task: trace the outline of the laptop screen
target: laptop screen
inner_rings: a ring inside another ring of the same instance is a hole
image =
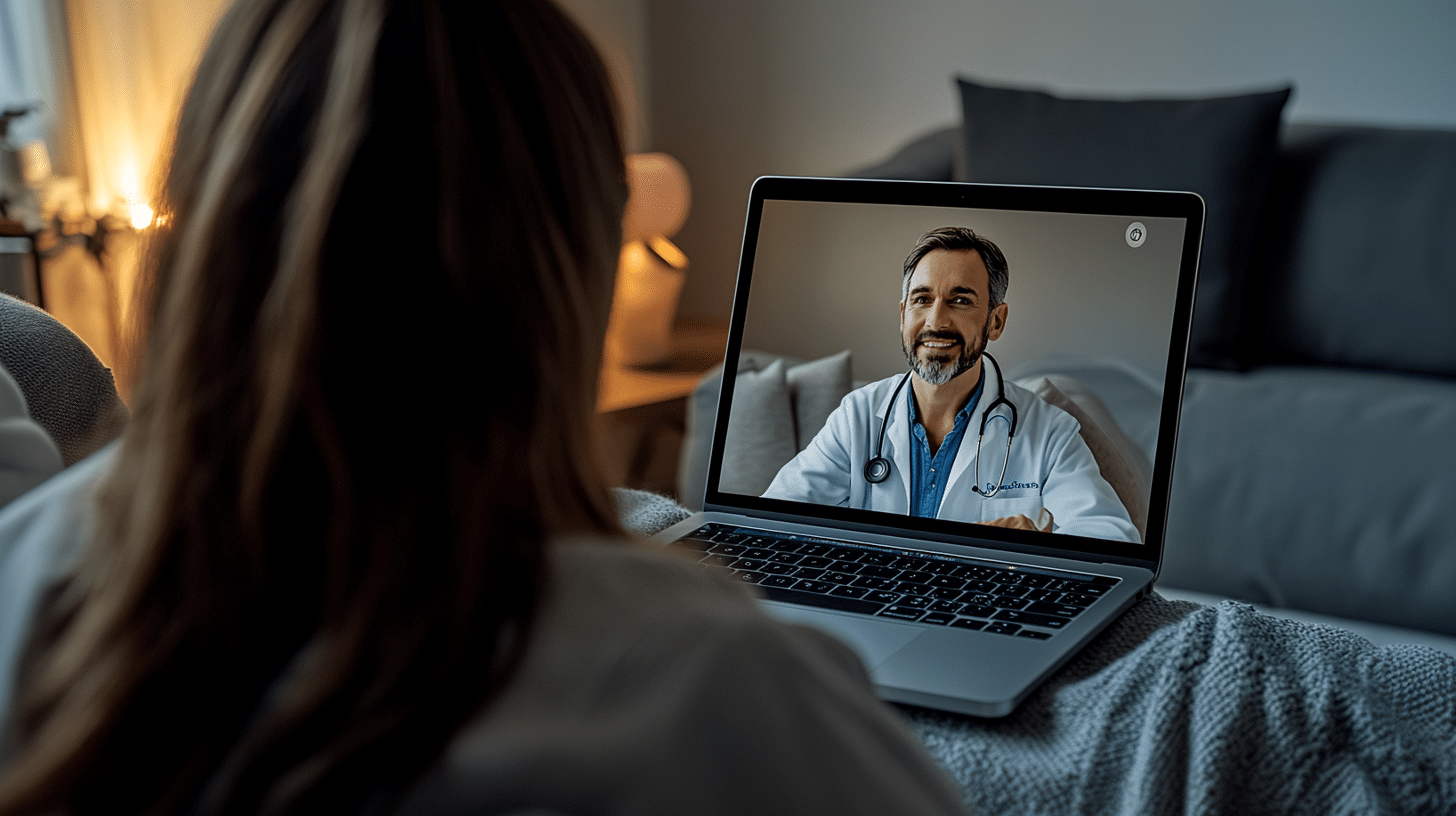
[[[1161,547],[1202,219],[1201,200],[1190,194],[889,182],[764,178],[753,189],[734,310],[706,504],[849,525],[866,525],[962,540],[970,537],[1030,550],[1070,550],[1156,561]],[[1118,393],[1098,395],[1085,371],[1122,371],[1146,392],[1138,422],[1117,417]]]

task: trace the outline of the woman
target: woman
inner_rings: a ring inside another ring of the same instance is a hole
[[[0,813],[297,813],[545,807],[568,812],[954,812],[958,797],[892,714],[873,697],[862,670],[845,648],[819,634],[769,622],[741,590],[620,536],[589,428],[625,198],[622,157],[604,70],[582,34],[545,1],[243,0],[220,22],[180,116],[161,209],[170,221],[149,262],[147,339],[132,423],[99,488],[89,547],[36,609],[14,702],[0,700],[16,743],[0,785]]]

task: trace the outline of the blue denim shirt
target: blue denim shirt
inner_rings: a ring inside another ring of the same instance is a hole
[[[966,427],[983,390],[985,375],[984,366],[977,384],[966,404],[956,416],[953,428],[932,457],[926,432],[919,420],[913,389],[907,390],[907,395],[912,434],[917,443],[911,444],[911,515],[919,517],[935,517],[943,496],[950,470],[962,441]]]

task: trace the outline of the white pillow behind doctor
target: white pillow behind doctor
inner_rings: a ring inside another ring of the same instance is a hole
[[[1058,375],[1019,379],[1017,384],[1035,393],[1049,404],[1070,414],[1080,424],[1080,433],[1098,464],[1101,475],[1113,488],[1124,505],[1141,538],[1145,540],[1151,472],[1151,465],[1143,452],[1119,426],[1108,409],[1094,393],[1075,379]]]
[[[762,369],[747,363],[740,368],[735,382],[732,408],[724,451],[720,489],[726,492],[757,496],[763,493],[781,468],[808,444],[852,387],[850,350],[846,350],[814,361],[788,367],[783,360],[775,360]]]

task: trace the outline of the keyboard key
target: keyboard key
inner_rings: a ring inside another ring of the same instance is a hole
[[[818,579],[831,583],[838,584],[850,584],[856,579],[855,575],[831,571],[825,571]]]
[[[891,562],[888,566],[900,570],[918,570],[924,562],[923,559],[905,556],[903,556]]]
[[[792,540],[777,540],[767,544],[767,548],[779,552],[797,553],[799,548],[803,546],[803,542]]]
[[[830,594],[819,594],[775,587],[761,587],[765,598],[769,600],[864,614],[873,614],[881,608],[881,604]]]
[[[1005,622],[992,622],[985,627],[983,631],[999,634],[1014,635],[1022,628],[1016,624]]]
[[[992,594],[1001,586],[989,580],[973,580],[966,585],[965,590],[973,592],[987,594]]]
[[[871,590],[861,587],[849,586],[841,585],[832,590],[830,594],[841,597],[852,598],[862,598]]]
[[[802,591],[823,594],[827,594],[838,585],[827,582],[809,579],[800,579],[794,588]]]
[[[822,556],[805,556],[798,562],[802,566],[820,569],[829,567],[833,562],[833,560]]]
[[[809,579],[819,579],[825,570],[800,567],[791,574],[797,577]]]
[[[823,557],[832,548],[828,545],[817,543],[806,543],[797,550],[803,555],[811,557]]]
[[[709,539],[698,537],[684,537],[672,542],[672,546],[704,552],[710,549],[716,543]]]
[[[998,594],[1005,597],[1023,597],[1031,588],[1019,585],[1002,585]]]
[[[958,600],[964,593],[962,590],[949,588],[931,588],[928,596],[938,600]]]
[[[872,551],[868,551],[858,559],[859,563],[878,566],[887,566],[891,563],[898,557],[892,554]]]
[[[1059,600],[1059,603],[1072,606],[1083,607],[1089,606],[1097,600],[1095,596],[1077,593],[1064,593]]]
[[[767,560],[772,558],[774,554],[773,550],[762,547],[751,547],[744,551],[743,556],[749,558]]]
[[[959,617],[949,623],[949,626],[973,630],[981,630],[988,624],[984,621],[971,619],[962,617]]]
[[[881,616],[909,621],[915,621],[920,619],[925,613],[921,610],[913,609],[900,606],[890,606],[885,608],[878,613]]]
[[[927,583],[932,587],[962,590],[966,587],[966,581],[959,577],[947,575],[937,575]]]
[[[721,567],[730,567],[737,561],[733,557],[708,553],[698,562],[708,566]]]
[[[762,586],[785,587],[785,588],[793,586],[798,583],[800,579],[785,575],[768,575],[758,583]]]
[[[937,575],[949,575],[963,566],[955,562],[934,560],[928,560],[926,564],[919,570]]]
[[[900,581],[919,584],[926,584],[934,577],[934,573],[914,570],[906,570],[897,577]]]
[[[897,593],[886,591],[870,591],[863,599],[879,603],[896,604],[902,597]]]
[[[1079,615],[1084,609],[1083,607],[1055,603],[1037,602],[1027,606],[1026,611],[1037,614],[1054,615],[1069,618]]]
[[[937,612],[944,612],[954,614],[959,613],[965,605],[960,603],[947,601],[937,601],[929,605],[929,610]]]
[[[732,563],[733,568],[741,570],[759,571],[768,563],[762,559],[744,558],[740,558]]]
[[[893,590],[904,594],[920,596],[928,595],[932,590],[932,588],[922,584],[899,581]]]
[[[861,569],[862,565],[846,560],[835,560],[825,567],[826,569],[846,573],[856,573]]]
[[[736,570],[731,572],[731,576],[746,583],[757,584],[767,576],[762,573],[751,571],[740,571]]]
[[[920,609],[928,609],[932,602],[931,599],[909,595],[902,595],[898,601],[897,605],[905,607]]]
[[[990,618],[994,615],[996,611],[993,607],[975,604],[964,604],[960,614],[966,616],[981,618]]]
[[[993,605],[998,608],[1018,610],[1026,608],[1030,602],[1021,599],[1008,597],[1003,595],[995,596]]]
[[[870,577],[866,576],[859,576],[852,585],[874,590],[884,590],[889,589],[895,585],[895,582],[881,578]]]
[[[1064,628],[1070,622],[1069,618],[1053,615],[1040,614],[1023,611],[1002,609],[996,612],[992,619],[1052,629]]]
[[[929,612],[920,619],[920,622],[925,623],[939,625],[947,625],[953,622],[957,618],[953,614],[942,612]]]
[[[858,575],[887,579],[897,577],[901,571],[887,567],[870,565],[862,567],[859,571]]]
[[[802,557],[796,553],[779,551],[775,553],[770,560],[777,563],[790,564],[797,564],[801,561]]]
[[[771,574],[783,575],[787,575],[798,570],[795,566],[787,564],[769,562],[763,565],[760,571]]]
[[[1051,638],[1052,634],[1035,630],[1028,629],[1024,629],[1015,633],[1016,636],[1034,639],[1043,640]]]
[[[1022,596],[1026,600],[1035,602],[1040,601],[1050,601],[1058,599],[1062,593],[1056,591],[1043,589],[1032,589]]]

